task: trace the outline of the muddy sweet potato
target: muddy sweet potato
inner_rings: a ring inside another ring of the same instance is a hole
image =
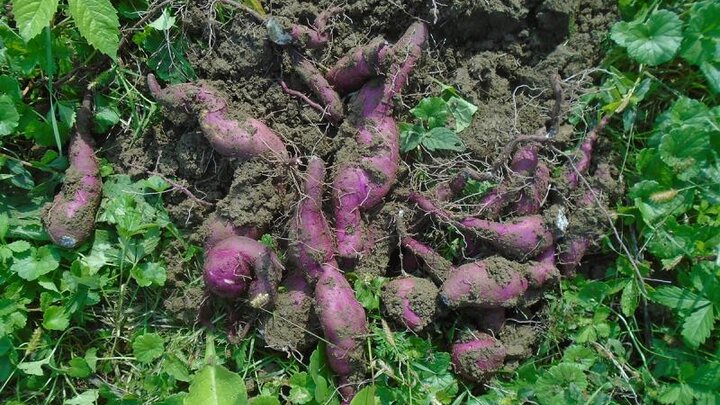
[[[453,367],[456,373],[469,381],[480,382],[486,379],[503,366],[507,351],[502,342],[487,334],[479,332],[475,332],[462,338],[453,344],[451,350],[451,355]]]
[[[332,233],[322,210],[322,197],[324,190],[324,181],[326,173],[325,164],[321,159],[313,157],[309,161],[305,175],[304,194],[289,222],[289,242],[288,257],[297,267],[303,271],[306,278],[313,284],[320,274],[322,264],[334,262],[334,243]]]
[[[403,326],[415,332],[419,332],[432,323],[438,314],[436,302],[439,289],[432,282],[424,278],[412,277],[404,277],[394,279],[384,286],[381,296],[384,311],[387,316],[398,324]]]
[[[594,147],[600,134],[610,121],[612,114],[607,114],[598,123],[587,135],[583,141],[570,157],[570,160],[563,169],[563,177],[569,189],[575,189],[579,186],[582,176],[587,174],[591,163]]]
[[[338,375],[339,390],[345,402],[349,403],[357,390],[357,384],[364,376],[366,370],[363,345],[368,331],[368,324],[364,308],[356,299],[353,289],[343,275],[331,265],[324,264],[315,288],[316,312],[325,337],[328,342],[327,349],[328,365]]]
[[[231,112],[223,95],[218,91],[206,83],[184,83],[161,88],[154,75],[149,74],[147,78],[149,88],[157,101],[164,107],[181,116],[190,117],[197,120],[202,131],[214,149],[222,156],[247,160],[260,156],[277,159],[281,161],[289,161],[289,156],[284,143],[278,135],[264,123],[256,119],[249,117],[236,118]]]
[[[325,74],[328,81],[339,94],[346,94],[358,90],[366,82],[371,78],[378,75],[383,71],[382,66],[388,54],[390,53],[391,47],[385,39],[378,37],[365,45],[357,47],[351,50],[349,54],[339,59],[331,69]]]
[[[517,305],[519,300],[528,288],[528,282],[526,278],[526,269],[524,265],[512,262],[499,256],[495,256],[479,261],[464,264],[452,270],[450,274],[441,287],[439,295],[441,301],[450,308],[476,307],[481,308],[512,307]]]
[[[53,242],[62,247],[70,249],[79,246],[91,237],[95,228],[95,219],[102,195],[102,183],[98,161],[93,148],[93,140],[90,132],[91,108],[91,99],[88,95],[84,100],[77,117],[76,129],[71,137],[69,147],[69,166],[66,171],[63,185],[61,190],[50,204],[42,218],[45,229]]]
[[[281,290],[277,296],[272,314],[263,322],[260,329],[267,346],[273,349],[287,353],[304,351],[316,343],[319,326],[314,310],[313,290],[301,272],[297,271],[288,276],[281,284]]]
[[[278,285],[282,276],[283,267],[274,252],[264,245],[257,241],[243,236],[232,236],[214,244],[206,253],[203,274],[205,284],[211,292],[221,297],[232,300],[238,300],[247,297],[250,305],[257,308],[266,306],[275,300]]]

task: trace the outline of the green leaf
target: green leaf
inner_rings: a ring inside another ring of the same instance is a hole
[[[447,102],[448,107],[454,118],[455,122],[455,132],[460,133],[471,125],[473,115],[478,111],[478,107],[462,98],[453,96]]]
[[[448,103],[440,97],[428,97],[421,100],[416,107],[409,111],[418,118],[427,122],[429,129],[440,127],[444,127],[447,122],[449,115]]]
[[[244,382],[241,376],[228,370],[224,367],[219,365],[207,365],[195,375],[189,388],[189,394],[185,401],[185,405],[243,405],[247,403],[247,395]]]
[[[132,268],[131,273],[132,276],[141,287],[147,287],[153,284],[159,286],[163,286],[166,280],[166,270],[164,266],[159,263],[153,262],[144,262]]]
[[[7,245],[7,246],[12,252],[17,253],[25,252],[25,251],[29,250],[32,246],[30,243],[24,240],[17,240]]]
[[[117,12],[109,0],[68,0],[68,12],[74,21],[81,34],[94,48],[115,60],[119,45],[119,23]]]
[[[646,21],[638,20],[630,22],[620,22],[614,25],[611,30],[611,38],[621,46],[626,48],[629,55],[640,63],[654,66],[671,60],[675,55],[682,41],[682,22],[676,13],[666,10],[660,10],[651,14]]]
[[[68,368],[65,369],[65,373],[71,377],[80,378],[84,378],[89,376],[93,372],[85,359],[80,357],[74,357],[68,364]]]
[[[705,62],[700,65],[701,70],[705,76],[712,89],[716,93],[720,93],[720,63],[716,62]]]
[[[359,391],[355,396],[350,403],[350,405],[376,405],[377,403],[375,397],[375,393],[376,389],[375,386],[367,386]]]
[[[249,405],[281,405],[281,403],[276,397],[267,395],[261,395],[250,400]]]
[[[12,134],[19,124],[20,116],[11,97],[6,94],[0,95],[0,136],[4,136]]]
[[[96,404],[99,397],[99,391],[96,389],[90,389],[68,400],[64,401],[63,405],[92,405]]]
[[[22,101],[22,95],[19,82],[17,78],[6,75],[0,75],[0,94],[4,94],[10,97],[14,103]]]
[[[676,216],[682,214],[691,208],[695,194],[690,190],[674,192],[653,180],[644,180],[634,185],[631,189],[629,194],[634,200],[635,205],[642,215],[643,221],[649,225],[654,225],[656,222],[664,220],[669,215]]]
[[[48,330],[56,330],[61,331],[66,329],[69,325],[69,317],[64,308],[59,306],[51,306],[44,310],[43,317],[43,327]]]
[[[46,26],[48,26],[58,7],[58,0],[13,0],[13,12],[16,22],[16,24],[21,36],[26,42],[30,40],[40,33]]]
[[[157,30],[162,31],[166,31],[173,27],[176,21],[176,17],[170,14],[169,8],[165,8],[160,16],[152,22],[149,25]]]
[[[674,286],[658,288],[650,297],[652,300],[661,304],[677,310],[690,310],[710,304],[710,302],[704,298],[699,296],[688,290]]]
[[[425,128],[420,124],[411,124],[403,122],[399,124],[400,138],[400,148],[403,153],[406,153],[416,148],[421,144],[422,140],[426,133]]]
[[[636,285],[634,280],[630,280],[623,289],[621,297],[621,309],[624,315],[629,317],[634,313],[638,306],[639,300],[639,290]]]
[[[710,133],[697,130],[691,127],[686,127],[673,129],[667,134],[663,136],[659,149],[661,159],[669,166],[674,169],[679,179],[686,181],[698,175],[703,163],[707,160],[710,149]]]
[[[42,365],[47,365],[50,361],[50,357],[37,361],[29,362],[22,362],[17,365],[17,368],[23,371],[25,374],[39,376],[43,376],[44,372],[43,373]]]
[[[32,281],[43,275],[55,270],[59,267],[60,258],[60,254],[57,249],[51,246],[44,246],[37,249],[31,249],[31,251],[22,253],[19,260],[17,256],[10,268],[10,270],[18,274],[18,276],[28,281]]]
[[[135,338],[132,344],[133,349],[133,353],[137,360],[142,363],[149,363],[158,358],[164,353],[164,341],[162,337],[155,333],[146,333]]]
[[[720,5],[716,2],[698,2],[691,10],[689,19],[684,33],[680,51],[681,56],[694,65],[700,65],[705,62],[709,62],[714,60],[718,57],[717,52],[720,45]]]
[[[455,132],[445,127],[438,127],[430,130],[422,140],[422,145],[430,151],[443,150],[448,150],[460,152],[464,151],[465,147],[462,141]]]
[[[712,304],[708,302],[708,303],[695,311],[685,318],[682,330],[682,335],[692,347],[697,347],[704,342],[712,333],[715,317]]]
[[[188,368],[185,362],[181,360],[176,356],[171,354],[164,359],[163,364],[163,370],[167,373],[174,378],[179,381],[189,382],[191,379],[189,373]]]

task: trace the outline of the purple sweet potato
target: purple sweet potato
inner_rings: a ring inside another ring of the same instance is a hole
[[[424,278],[412,277],[403,277],[394,279],[384,286],[381,296],[384,311],[387,316],[398,324],[402,325],[415,332],[419,332],[433,322],[438,313],[436,303],[437,299],[438,289],[432,282]]]
[[[207,231],[206,229],[207,236],[205,239],[205,249],[206,251],[210,249],[216,244],[223,240],[233,236],[244,236],[253,239],[258,239],[261,235],[260,230],[256,228],[247,226],[240,227],[236,226],[226,219],[221,217],[217,214],[212,214],[209,218],[206,224]]]
[[[255,240],[241,236],[232,236],[217,243],[206,252],[203,274],[205,283],[209,290],[218,296],[232,300],[244,299],[246,291],[251,306],[258,308],[263,307],[274,301],[277,293],[277,287],[282,277],[283,268],[274,252],[266,246]]]
[[[316,310],[321,327],[328,342],[327,349],[327,356],[330,367],[339,377],[339,389],[344,401],[349,403],[357,390],[357,383],[364,377],[365,369],[365,364],[363,343],[368,332],[368,324],[364,308],[357,300],[350,285],[343,275],[331,265],[324,264],[315,288]]]
[[[307,282],[302,272],[296,271],[287,277],[281,285],[281,290],[278,294],[272,314],[264,321],[261,327],[261,333],[268,347],[285,353],[304,351],[316,343],[319,326],[314,310],[313,290]]]
[[[322,113],[333,123],[338,123],[344,118],[344,107],[339,95],[332,87],[316,66],[296,50],[290,50],[293,66],[295,71],[315,95],[319,98],[322,109]]]
[[[303,48],[315,49],[320,48],[326,45],[330,38],[328,23],[332,17],[341,13],[343,8],[337,7],[332,7],[321,13],[316,18],[312,27],[298,24],[292,26],[288,33],[292,39],[292,43],[297,46]]]
[[[480,382],[486,379],[503,366],[507,351],[504,345],[498,340],[487,334],[479,332],[475,332],[468,336],[463,338],[456,342],[452,345],[451,354],[453,366],[456,373],[469,381]]]
[[[313,157],[309,161],[305,175],[304,196],[298,204],[295,212],[290,220],[289,229],[290,242],[288,252],[289,259],[300,269],[304,272],[307,279],[313,284],[320,274],[322,264],[333,261],[334,249],[333,236],[327,221],[322,211],[322,197],[324,189],[324,179],[326,174],[325,165],[321,159]]]
[[[401,238],[401,245],[416,257],[420,259],[423,271],[430,275],[433,280],[438,284],[442,284],[448,277],[450,273],[454,269],[452,263],[433,250],[433,249],[416,239],[409,236],[405,236]]]
[[[555,263],[555,246],[551,246],[531,261],[527,267],[527,277],[531,288],[538,288],[548,282],[559,278],[559,273]]]
[[[441,287],[439,295],[442,302],[450,308],[476,307],[481,308],[511,307],[518,305],[518,299],[524,294],[528,287],[528,282],[525,277],[525,266],[508,260],[497,255],[483,260],[462,265],[454,269]]]
[[[205,83],[185,83],[161,88],[154,76],[150,73],[147,78],[149,87],[156,100],[168,110],[181,113],[196,118],[204,134],[214,149],[220,154],[226,157],[248,160],[258,156],[263,156],[277,159],[281,161],[289,161],[289,156],[284,143],[276,133],[261,121],[250,117],[234,118],[229,109],[226,101],[220,92]]]
[[[84,100],[81,108],[77,115],[76,130],[70,138],[69,151],[69,164],[61,191],[54,198],[42,218],[46,230],[52,241],[59,246],[70,249],[78,246],[91,237],[95,228],[95,219],[102,195],[102,183],[98,161],[93,148],[93,140],[90,132],[91,108],[91,99],[88,95]]]
[[[549,167],[543,162],[539,162],[536,167],[533,176],[529,183],[521,190],[517,199],[513,204],[512,209],[513,213],[517,215],[531,215],[540,213],[540,209],[550,186],[551,173]]]
[[[573,275],[580,264],[588,249],[592,246],[593,242],[597,235],[593,235],[597,232],[597,227],[591,226],[595,232],[577,232],[577,229],[563,241],[558,257],[558,266],[564,275],[569,276]],[[596,188],[589,188],[581,197],[577,202],[575,212],[571,213],[572,228],[578,228],[577,223],[585,221],[587,215],[592,213],[592,209],[596,203],[596,196],[602,195]],[[584,225],[579,227],[584,229],[588,225]]]
[[[613,114],[609,114],[604,116],[596,126],[589,132],[584,140],[577,149],[564,169],[563,176],[570,190],[575,189],[579,186],[581,176],[586,174],[590,167],[594,146],[601,132],[609,122]]]
[[[335,89],[338,93],[343,94],[358,90],[366,82],[371,78],[378,75],[383,71],[382,67],[387,55],[390,53],[391,47],[383,38],[378,37],[365,45],[352,49],[349,54],[339,59],[333,67],[327,72],[326,77],[328,81]]]

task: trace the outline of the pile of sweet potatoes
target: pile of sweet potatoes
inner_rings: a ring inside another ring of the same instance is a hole
[[[599,133],[610,117],[605,117],[573,152],[562,154],[551,139],[515,143],[502,164],[489,167],[485,177],[495,179],[495,185],[483,195],[475,196],[473,213],[455,207],[454,200],[466,197],[472,171],[458,168],[450,180],[427,183],[428,188],[397,192],[397,186],[414,168],[409,158],[403,171],[394,107],[415,66],[420,63],[429,33],[425,23],[414,22],[394,44],[378,37],[341,58],[324,73],[304,54],[304,48],[321,48],[329,40],[328,20],[340,12],[336,8],[320,15],[313,26],[271,27],[279,51],[289,55],[296,74],[318,101],[311,103],[333,125],[339,126],[342,141],[331,157],[296,156],[298,148],[288,147],[282,136],[260,120],[235,112],[229,97],[205,81],[162,87],[152,75],[148,75],[149,90],[174,124],[198,127],[218,155],[240,161],[260,161],[286,170],[287,182],[277,190],[299,196],[291,214],[277,212],[277,218],[289,217],[278,235],[282,251],[276,251],[257,240],[268,229],[215,214],[207,220],[203,276],[208,291],[224,302],[240,305],[260,318],[259,329],[269,348],[288,352],[309,350],[321,336],[326,341],[328,363],[337,376],[342,399],[348,403],[367,376],[366,340],[369,336],[368,318],[346,276],[375,255],[387,255],[389,265],[374,272],[389,277],[381,295],[383,315],[398,329],[435,336],[446,335],[440,325],[457,324],[463,330],[447,343],[457,375],[478,382],[505,366],[509,353],[499,336],[507,323],[505,313],[537,304],[543,289],[576,271],[588,249],[597,246],[598,232],[579,225],[586,216],[602,216],[608,203],[606,185],[612,181],[609,166],[593,162],[592,155]],[[68,181],[83,175],[73,199],[86,198],[89,206],[96,207],[100,183],[91,149],[86,160],[72,158],[79,148],[90,148],[81,129],[74,139]],[[462,257],[451,261],[432,248],[438,231],[463,237]],[[46,221],[53,239],[68,247],[84,236],[61,236],[57,219]],[[69,185],[51,211],[51,219],[66,214],[75,203],[68,200]],[[394,227],[370,226],[384,208],[392,212]],[[393,248],[377,251],[379,242]]]

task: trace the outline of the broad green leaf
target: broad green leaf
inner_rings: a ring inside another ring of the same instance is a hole
[[[674,286],[658,288],[650,297],[652,300],[661,304],[677,310],[691,310],[695,308],[699,308],[711,304],[706,299],[686,289],[684,289]]]
[[[430,151],[443,150],[448,150],[460,152],[464,151],[465,147],[462,141],[455,132],[445,127],[437,127],[430,130],[422,140],[422,145]]]
[[[92,370],[85,359],[80,357],[76,357],[71,359],[65,371],[66,374],[72,377],[79,378],[84,378],[89,376],[92,372]]]
[[[350,403],[350,405],[374,405],[378,404],[375,398],[375,393],[376,389],[375,386],[370,385],[365,387],[358,392],[357,393]]]
[[[698,131],[691,128],[678,128],[663,136],[659,149],[661,160],[674,169],[679,179],[686,181],[698,175],[702,167],[702,163],[707,160],[710,150],[710,134],[706,132]]]
[[[24,240],[17,240],[7,245],[7,246],[12,252],[19,253],[24,252],[31,249],[32,245],[30,243]]]
[[[99,391],[96,389],[90,389],[72,398],[65,401],[62,405],[92,405],[96,404],[99,397]]]
[[[68,12],[74,21],[82,36],[95,48],[115,60],[119,45],[119,23],[117,12],[109,0],[68,0]]]
[[[168,354],[165,358],[163,362],[163,370],[167,373],[174,378],[179,381],[189,382],[191,380],[187,364],[176,356],[172,354]]]
[[[691,208],[694,198],[694,194],[692,190],[679,191],[667,188],[662,186],[653,180],[644,180],[634,185],[631,189],[629,194],[634,200],[636,206],[642,214],[643,221],[649,225],[653,225],[657,222],[664,220],[666,216],[670,215],[675,216],[682,214]]]
[[[686,384],[671,384],[673,385],[668,385],[663,388],[658,398],[657,398],[660,403],[664,404],[683,405],[687,404],[688,405],[693,404],[694,394],[692,389]]]
[[[171,14],[168,8],[165,8],[160,16],[152,22],[149,25],[157,30],[162,31],[166,31],[173,27],[176,21],[176,17]]]
[[[478,107],[462,98],[453,96],[447,102],[448,107],[454,118],[455,124],[455,132],[460,133],[471,125],[473,115],[478,111]]]
[[[166,397],[161,401],[154,404],[155,405],[184,405],[187,397],[187,393],[183,392],[173,394]]]
[[[400,138],[400,148],[403,153],[406,153],[416,148],[421,144],[422,140],[426,133],[425,128],[420,124],[411,124],[403,122],[399,124]]]
[[[682,333],[683,336],[692,347],[697,347],[705,341],[712,333],[715,317],[712,304],[708,302],[707,304],[699,308],[686,317],[683,324]]]
[[[716,93],[720,93],[720,62],[705,62],[700,65],[701,70],[705,76],[712,89]]]
[[[147,287],[153,284],[159,286],[163,286],[166,280],[166,270],[164,266],[159,263],[153,262],[144,262],[132,268],[131,273],[132,276],[141,287]]]
[[[189,393],[185,401],[185,405],[243,405],[248,402],[245,384],[241,376],[228,370],[224,367],[219,365],[207,365],[194,376],[189,388]]]
[[[666,10],[660,10],[651,14],[646,21],[638,20],[630,22],[620,22],[614,25],[611,30],[611,38],[621,46],[625,47],[629,55],[641,64],[656,65],[672,60],[681,44],[682,36],[682,22],[676,13]]]
[[[16,22],[16,24],[21,36],[25,41],[29,41],[37,35],[47,26],[48,26],[58,7],[58,0],[13,0],[13,12]]]
[[[49,306],[43,313],[43,327],[48,330],[56,330],[61,331],[66,329],[69,325],[69,317],[64,308],[59,306]]]
[[[698,66],[705,62],[711,62],[719,57],[718,52],[720,48],[720,3],[716,2],[698,2],[695,6],[691,8],[690,15],[684,34],[680,50],[680,55],[689,62]]]
[[[97,132],[104,133],[111,127],[115,125],[120,122],[120,114],[117,106],[113,104],[109,104],[109,105],[98,107],[95,112],[94,116]]]
[[[133,349],[133,353],[137,360],[142,363],[149,363],[158,358],[164,353],[164,341],[162,337],[155,333],[146,333],[135,338],[132,344]]]
[[[0,75],[0,94],[4,94],[10,97],[13,102],[20,102],[22,99],[22,94],[20,89],[20,85],[17,78],[6,75]]]
[[[60,260],[60,254],[57,249],[51,246],[44,246],[37,249],[32,249],[28,252],[20,253],[21,256],[18,260],[17,256],[10,268],[10,270],[18,274],[18,276],[28,281],[32,281],[43,275],[48,273],[58,268]]]
[[[418,118],[427,122],[429,129],[446,126],[449,115],[448,103],[440,97],[428,97],[421,100],[415,108],[411,109],[410,112]]]
[[[22,362],[17,365],[17,368],[23,371],[25,374],[39,376],[43,376],[44,372],[41,366],[49,364],[50,360],[50,356],[46,358],[38,361],[28,362]]]
[[[97,360],[98,362],[97,353],[97,348],[92,348],[88,349],[85,354],[84,359],[90,368],[92,372],[96,372]]]
[[[19,124],[20,116],[12,99],[9,95],[3,93],[0,97],[0,136],[4,136],[12,134]]]

